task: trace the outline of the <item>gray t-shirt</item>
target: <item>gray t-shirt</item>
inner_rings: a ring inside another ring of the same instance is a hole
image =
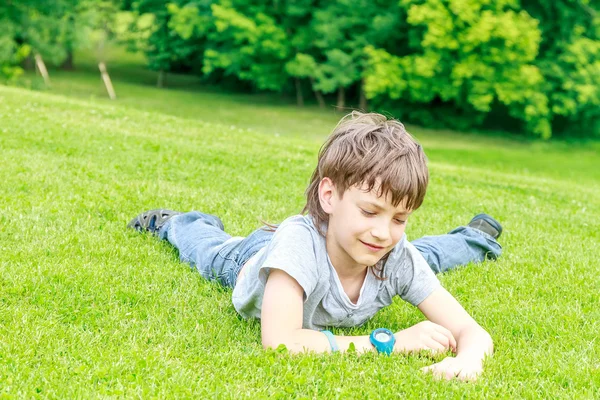
[[[395,295],[416,306],[441,285],[423,257],[413,245],[408,242],[405,235],[391,252],[385,264],[384,271],[385,280],[378,280],[371,271],[367,273],[356,304],[352,303],[344,291],[338,276],[329,259],[326,249],[325,238],[318,233],[310,216],[297,215],[286,219],[277,229],[270,243],[249,260],[246,265],[245,275],[236,285],[233,292],[233,305],[240,315],[246,318],[260,318],[265,285],[271,268],[283,270],[297,281],[304,291],[303,328],[319,330],[332,326],[341,327],[349,327],[361,325],[374,315],[380,309],[391,304]]]

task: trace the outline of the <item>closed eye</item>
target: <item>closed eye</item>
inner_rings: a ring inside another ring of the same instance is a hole
[[[372,216],[376,215],[376,213],[367,211],[363,209],[361,209],[362,214],[366,216]]]

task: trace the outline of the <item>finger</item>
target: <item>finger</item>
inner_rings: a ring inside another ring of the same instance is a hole
[[[462,371],[458,374],[457,378],[462,381],[468,382],[472,382],[477,380],[479,374],[473,371],[468,372]]]
[[[451,347],[449,338],[441,333],[436,331],[432,334],[432,338],[443,346],[445,351]]]
[[[445,379],[448,380],[452,379],[456,377],[460,374],[461,370],[456,364],[452,363],[448,363],[448,365],[443,369],[439,371],[439,375]]]
[[[447,371],[446,372],[445,378],[449,380],[457,377],[461,373],[461,369],[453,366],[452,368]]]
[[[428,337],[424,342],[424,349],[432,351],[434,353],[441,353],[446,351],[446,347],[445,347],[440,343],[433,338],[432,337]]]
[[[439,363],[425,367],[421,368],[421,371],[424,373],[430,373],[436,379],[440,379],[441,377],[440,372],[438,369],[438,367]]]
[[[454,339],[454,337],[450,330],[438,324],[435,324],[435,329],[436,331],[441,333],[448,337],[450,340]]]
[[[471,368],[463,368],[457,377],[459,379],[465,381],[475,381],[481,372],[481,370],[479,370]]]
[[[456,372],[451,369],[445,369],[437,367],[429,370],[428,372],[431,372],[434,378],[438,380],[443,379],[449,380],[455,378],[457,374]]]
[[[456,349],[457,345],[456,339],[454,337],[450,330],[440,325],[436,324],[435,329],[436,327],[436,331],[442,334],[448,338],[450,346],[454,349]]]
[[[440,365],[444,360],[443,361],[439,363],[435,363],[428,366],[424,367],[421,368],[421,371],[425,373],[431,373],[435,372],[436,368],[438,368]]]
[[[450,357],[446,357],[441,361],[437,363],[435,363],[423,368],[433,369],[440,368],[438,367],[444,368],[449,364],[454,363],[455,357],[454,357],[448,356]]]
[[[453,357],[446,357],[442,362],[434,364],[428,367],[422,368],[423,372],[431,372],[436,379],[452,379],[458,376],[461,372],[460,366],[455,363]]]

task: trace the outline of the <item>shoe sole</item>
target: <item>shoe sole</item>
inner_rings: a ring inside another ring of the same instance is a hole
[[[479,220],[483,220],[488,223],[497,231],[498,231],[498,235],[496,239],[500,237],[502,233],[503,229],[501,224],[495,219],[489,215],[484,213],[481,213],[472,218],[472,219],[469,224],[470,226],[470,224]]]

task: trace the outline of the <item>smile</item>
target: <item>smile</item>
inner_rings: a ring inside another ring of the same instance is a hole
[[[385,247],[379,246],[374,245],[358,240],[363,244],[369,249],[374,252],[382,250]]]

